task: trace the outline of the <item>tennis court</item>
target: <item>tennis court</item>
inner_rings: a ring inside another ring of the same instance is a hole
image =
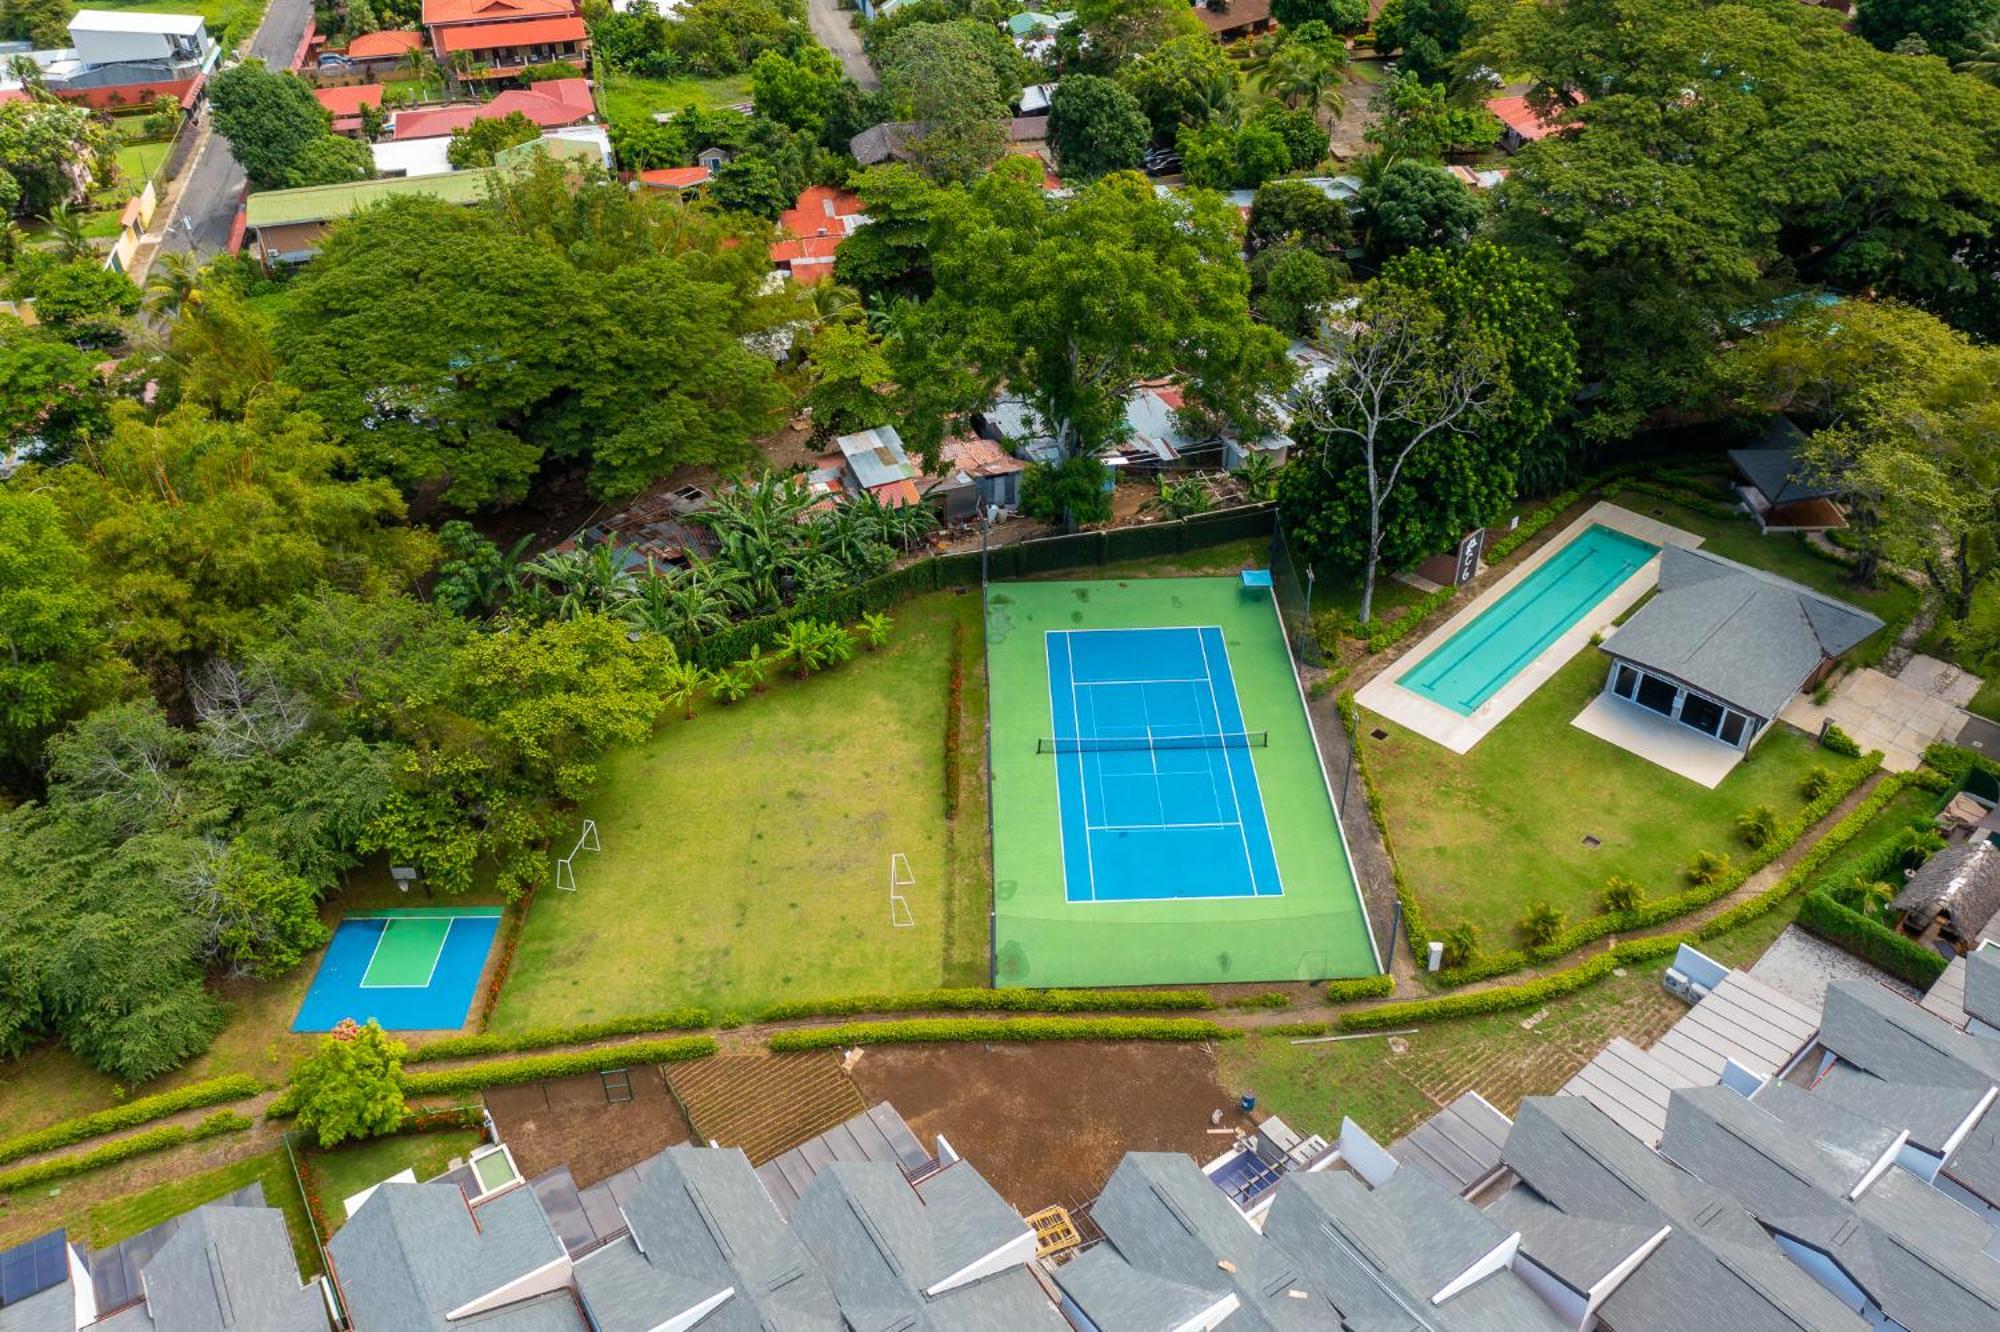
[[[296,1032],[328,1031],[347,1017],[363,1022],[372,1018],[389,1030],[451,1030],[464,1026],[502,914],[499,907],[413,908],[350,914],[337,927],[292,1028]]]
[[[1054,987],[1309,979],[1374,973],[1377,963],[1347,850],[1271,592],[1228,577],[995,583],[986,593],[995,882],[994,973],[1000,984]]]
[[[1046,636],[1053,734],[1041,748],[1055,756],[1060,801],[1066,898],[1072,902],[1249,896],[1282,892],[1250,749],[1268,744],[1268,732],[1246,732],[1219,626],[1144,629],[1049,631]]]

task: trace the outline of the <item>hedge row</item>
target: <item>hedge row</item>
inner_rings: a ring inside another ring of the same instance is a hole
[[[697,1006],[574,1025],[533,1028],[512,1034],[474,1034],[439,1039],[410,1050],[404,1059],[405,1065],[488,1054],[541,1049],[620,1036],[665,1031],[700,1030],[715,1025],[711,1011]]]
[[[164,1125],[105,1144],[90,1151],[49,1159],[0,1173],[0,1194],[72,1176],[154,1152],[249,1128],[253,1121],[232,1111],[222,1110],[210,1115],[193,1128],[177,1125]]]
[[[1466,966],[1437,973],[1434,978],[1441,986],[1454,987],[1556,960],[1593,941],[1614,934],[1632,933],[1674,920],[1737,891],[1752,876],[1787,852],[1866,780],[1879,764],[1882,756],[1878,751],[1840,769],[1830,787],[1791,819],[1780,825],[1765,843],[1734,864],[1731,873],[1711,883],[1692,887],[1669,896],[1647,901],[1631,911],[1598,914],[1579,921],[1546,944],[1523,950],[1508,950],[1483,957]]]
[[[1925,763],[1936,770],[1952,787],[1963,784],[1976,769],[1990,776],[2000,777],[2000,764],[1969,748],[1938,741],[1927,747],[1923,756]]]
[[[510,907],[502,924],[502,932],[497,959],[490,971],[479,997],[477,1016],[474,1022],[475,1031],[485,1032],[496,1009],[511,968],[528,915],[536,895],[536,885],[530,885]]]
[[[1613,498],[1618,492],[1627,490],[1665,500],[1704,515],[1725,519],[1739,519],[1744,515],[1741,508],[1712,498],[1689,488],[1664,485],[1637,479],[1626,479],[1606,490],[1606,498]]]
[[[1358,709],[1352,692],[1345,692],[1336,701],[1338,710],[1362,784],[1370,816],[1390,863],[1395,893],[1402,910],[1403,928],[1413,955],[1421,966],[1426,963],[1430,935],[1416,896],[1408,888],[1393,842],[1361,733]]]
[[[1512,530],[1487,546],[1484,557],[1489,567],[1507,558],[1589,493],[1598,482],[1594,481],[1577,486],[1551,497],[1544,506],[1520,521]]]
[[[1424,595],[1406,608],[1404,614],[1392,620],[1376,622],[1369,630],[1365,639],[1367,652],[1378,653],[1406,637],[1425,621],[1429,615],[1452,600],[1460,590],[1457,586],[1444,586]]]
[[[1796,920],[1802,928],[1922,990],[1928,989],[1947,968],[1947,960],[1934,951],[1864,915],[1841,904],[1823,891],[1812,891],[1803,898]]]
[[[1311,1020],[1275,1025],[1262,1029],[1258,1034],[1275,1038],[1315,1037],[1330,1034],[1335,1024],[1327,1020]]]
[[[262,1090],[262,1085],[250,1075],[237,1074],[196,1083],[165,1093],[141,1098],[92,1114],[59,1122],[39,1130],[0,1140],[0,1163],[59,1148],[179,1112],[252,1096]]]
[[[1102,1017],[1029,1017],[997,1019],[918,1019],[799,1029],[773,1033],[768,1042],[770,1050],[784,1052],[897,1043],[1014,1041],[1121,1040],[1196,1041],[1237,1038],[1241,1033],[1206,1019]]]
[[[1282,1010],[1292,1006],[1292,995],[1281,991],[1268,991],[1254,993],[1233,997],[1222,1001],[1222,1006],[1232,1009],[1241,1010],[1263,1009],[1268,1010]]]
[[[643,1064],[675,1062],[714,1054],[718,1048],[714,1038],[706,1036],[690,1036],[632,1043],[594,1050],[481,1062],[443,1070],[404,1074],[405,1095],[416,1096],[479,1091],[491,1087],[512,1085],[598,1072],[608,1068]]]
[[[1418,1022],[1481,1015],[1535,1005],[1590,985],[1624,964],[1670,955],[1693,937],[1685,933],[1650,937],[1623,942],[1580,965],[1523,984],[1349,1011],[1340,1016],[1339,1025],[1343,1031],[1366,1031]]]
[[[768,1006],[756,1015],[759,1022],[775,1022],[814,1017],[836,1017],[875,1013],[952,1011],[1050,1013],[1141,1011],[1204,1011],[1216,1007],[1211,995],[1201,990],[1048,990],[968,987],[927,990],[895,994],[865,993],[827,999],[786,1001]]]
[[[1336,1004],[1371,998],[1385,997],[1394,993],[1395,983],[1391,975],[1383,974],[1349,979],[1331,980],[1326,983],[1323,997],[1328,1004]]]

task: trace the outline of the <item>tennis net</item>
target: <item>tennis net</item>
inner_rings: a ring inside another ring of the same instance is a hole
[[[1040,737],[1036,743],[1036,754],[1098,753],[1103,752],[1192,749],[1228,749],[1268,747],[1269,733],[1266,729],[1248,732],[1118,737]]]

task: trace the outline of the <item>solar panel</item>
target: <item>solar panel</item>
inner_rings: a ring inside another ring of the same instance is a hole
[[[66,1233],[60,1229],[0,1253],[0,1308],[18,1303],[62,1283],[68,1274]]]

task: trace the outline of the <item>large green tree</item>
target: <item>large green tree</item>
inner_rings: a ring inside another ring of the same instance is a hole
[[[58,338],[24,328],[16,320],[0,320],[0,438],[25,446],[32,457],[42,460],[59,460],[67,457],[78,447],[108,431],[110,394],[98,369],[102,359]]]
[[[1205,32],[1175,37],[1120,66],[1115,77],[1135,96],[1146,113],[1156,137],[1171,138],[1181,126],[1198,126],[1233,117],[1237,108],[1239,77],[1234,64]]]
[[[1060,82],[1051,100],[1048,134],[1058,169],[1069,184],[1083,183],[1113,171],[1138,169],[1152,130],[1145,113],[1133,95],[1111,79],[1078,73]]]
[[[1377,49],[1398,51],[1398,69],[1420,80],[1432,83],[1443,83],[1451,77],[1457,58],[1474,26],[1469,0],[1387,0],[1375,22]]]
[[[364,1027],[349,1020],[321,1039],[317,1051],[292,1069],[288,1096],[300,1129],[313,1135],[320,1148],[332,1148],[343,1142],[394,1133],[409,1115],[402,1088],[401,1072],[406,1046],[388,1037],[380,1025],[371,1019]]]
[[[0,105],[0,212],[32,216],[45,215],[53,205],[84,202],[112,147],[109,131],[84,107],[56,101],[26,100]]]
[[[956,22],[918,25],[902,29],[883,45],[879,58],[885,92],[904,119],[915,122],[918,131],[907,147],[913,162],[935,181],[971,181],[987,169],[1006,151],[1008,107],[1022,86],[1014,77],[1004,77],[987,58],[977,24]]]
[[[60,509],[49,494],[9,486],[0,488],[0,639],[8,648],[0,657],[0,761],[23,770],[38,757],[42,741],[53,728],[113,694],[123,685],[122,663],[109,650],[110,625],[104,602],[90,580],[84,555],[63,525]]]
[[[306,154],[331,135],[331,117],[315,98],[311,86],[293,73],[269,71],[260,60],[250,60],[216,74],[206,86],[215,130],[223,135],[254,188],[273,189],[314,182],[297,178],[300,167],[314,164]]]
[[[1854,10],[1853,31],[1881,49],[1891,51],[1912,35],[1922,40],[1929,52],[1949,60],[1959,60],[1975,52],[1977,33],[2000,18],[2000,0],[1861,0]]]

